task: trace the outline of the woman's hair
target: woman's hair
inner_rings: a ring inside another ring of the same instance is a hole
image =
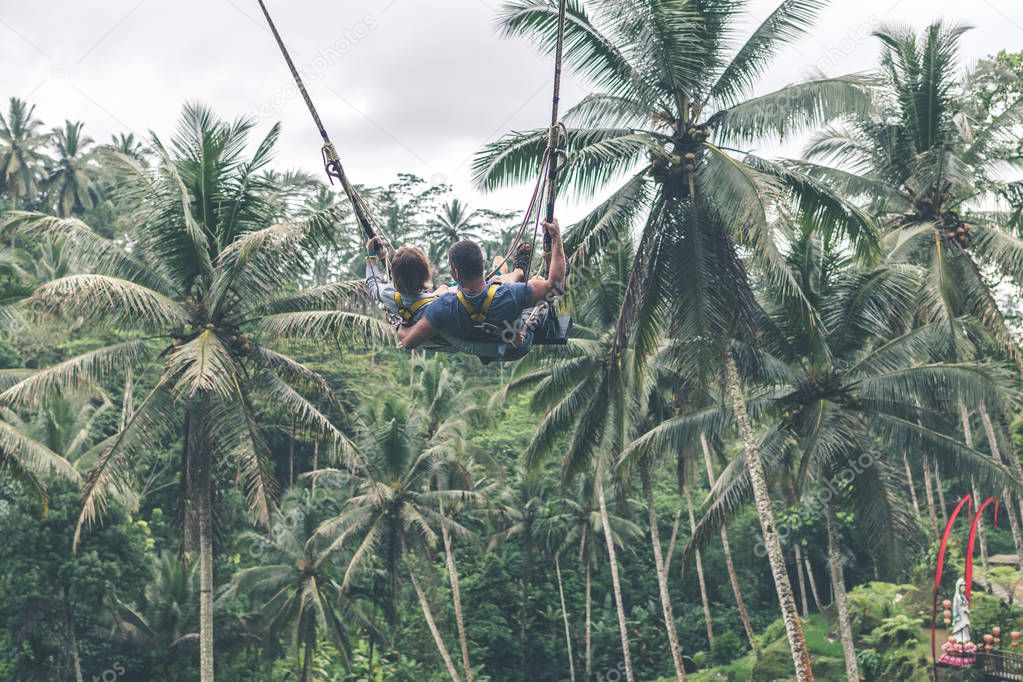
[[[449,261],[453,269],[457,269],[460,278],[470,280],[484,275],[484,257],[479,245],[470,240],[462,240],[451,246],[449,250]]]
[[[429,286],[432,275],[432,268],[424,252],[418,248],[410,247],[402,247],[395,252],[391,264],[392,275],[395,287],[400,294],[414,295],[419,293]]]

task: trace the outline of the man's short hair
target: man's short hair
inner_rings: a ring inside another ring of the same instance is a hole
[[[458,271],[458,276],[463,279],[473,279],[484,275],[484,257],[480,246],[472,240],[461,240],[452,245],[449,250],[449,259],[451,267]]]
[[[428,287],[432,274],[428,258],[422,250],[412,247],[401,247],[395,253],[391,262],[392,275],[396,289],[400,294],[411,295],[418,294]]]

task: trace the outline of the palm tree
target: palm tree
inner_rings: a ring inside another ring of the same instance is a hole
[[[486,412],[477,405],[485,404],[486,396],[478,392],[464,389],[439,358],[418,362],[420,370],[419,379],[413,389],[413,396],[421,417],[428,425],[424,436],[430,444],[431,456],[436,460],[435,471],[431,485],[435,490],[466,490],[475,493],[473,503],[475,507],[485,502],[487,494],[476,487],[475,466],[471,459],[474,454],[481,454],[468,440],[469,426]],[[461,593],[452,535],[446,523],[440,525],[446,567],[448,572],[465,678],[467,682],[474,680],[462,607]],[[464,521],[471,509],[465,503],[445,505],[441,500],[438,510],[442,515],[459,522]]]
[[[346,668],[350,673],[351,629],[356,627],[375,637],[368,620],[356,604],[357,593],[343,590],[335,575],[338,553],[325,555],[317,545],[316,530],[324,515],[324,499],[306,491],[299,491],[275,513],[272,534],[246,533],[240,540],[261,548],[259,565],[236,572],[220,599],[231,599],[238,595],[250,595],[259,601],[257,608],[270,643],[286,635],[291,637],[297,660],[301,652],[300,681],[309,682],[313,679],[313,661],[320,635],[324,633],[341,655]]]
[[[830,542],[829,558],[849,681],[859,679],[844,588],[836,519],[837,492],[824,496],[816,491],[845,489],[873,556],[898,557],[898,548],[907,546],[914,527],[896,467],[901,464],[885,453],[930,451],[948,472],[969,471],[990,482],[1006,471],[947,434],[954,429],[956,414],[947,410],[949,396],[972,403],[999,394],[1006,379],[995,368],[970,364],[935,364],[927,361],[935,339],[933,327],[911,327],[919,275],[913,268],[886,266],[864,271],[853,269],[808,230],[793,236],[790,258],[808,296],[819,311],[824,332],[814,329],[799,309],[766,303],[765,337],[759,384],[746,402],[759,414],[764,425],[756,440],[771,470],[791,471],[800,489],[815,491],[810,502],[824,507]],[[733,419],[728,407],[716,406],[666,421],[636,441],[631,455],[638,458],[666,448],[683,449],[699,441],[705,432],[730,426]],[[707,539],[752,497],[752,482],[744,462],[745,451],[730,463],[719,481],[689,552]]]
[[[871,102],[862,77],[819,78],[756,97],[750,94],[779,48],[806,32],[825,3],[819,0],[785,0],[736,48],[734,39],[748,3],[720,0],[680,3],[615,0],[569,1],[566,41],[568,61],[598,89],[570,110],[565,119],[580,128],[569,131],[563,185],[586,196],[627,174],[627,178],[599,207],[572,229],[569,240],[579,268],[599,260],[609,236],[642,221],[630,276],[606,358],[603,382],[579,432],[589,436],[576,442],[578,450],[590,450],[610,432],[609,410],[618,398],[626,346],[637,346],[631,362],[642,363],[653,349],[657,326],[668,326],[672,337],[696,340],[693,350],[704,354],[705,379],[723,381],[745,447],[770,564],[799,681],[812,679],[812,672],[775,525],[760,455],[757,451],[735,359],[727,352],[729,339],[751,340],[755,302],[739,250],[783,296],[807,308],[796,283],[786,270],[768,220],[773,205],[794,199],[806,207],[818,226],[846,235],[865,248],[870,245],[869,218],[807,175],[735,150],[766,135],[783,136],[852,111],[868,111]],[[475,163],[476,178],[485,189],[531,176],[549,139],[546,129],[510,136],[486,148]],[[545,0],[518,0],[508,3],[501,23],[508,33],[529,35],[548,48],[555,46],[558,8]]]
[[[141,164],[145,163],[147,151],[143,142],[137,139],[134,133],[120,133],[111,136],[110,142],[105,147],[117,153],[128,157]]]
[[[93,155],[89,149],[93,143],[93,139],[82,134],[84,123],[66,121],[64,128],[54,128],[51,138],[57,154],[55,164],[49,172],[46,183],[49,196],[55,206],[58,217],[67,217],[73,214],[80,214],[94,206],[97,194],[94,169],[89,166]]]
[[[50,447],[44,434],[40,433],[33,424],[24,422],[18,415],[8,408],[0,408],[0,469],[5,477],[20,484],[40,501],[46,503],[46,481],[49,476],[56,476],[81,485],[81,476],[66,458]],[[5,370],[1,374],[12,376],[19,374]]]
[[[1023,242],[1013,233],[1019,230],[1019,216],[1002,199],[1012,194],[1011,184],[1000,178],[996,161],[1005,141],[1016,139],[1017,124],[1023,119],[1023,97],[1011,101],[996,115],[971,120],[959,102],[970,76],[958,80],[960,38],[968,27],[935,22],[917,36],[910,29],[885,27],[874,33],[882,43],[880,109],[876,114],[855,116],[816,135],[805,152],[811,161],[798,166],[852,198],[862,200],[886,225],[885,245],[892,262],[911,263],[926,269],[919,297],[918,325],[936,324],[942,332],[943,356],[954,362],[969,358],[982,335],[990,336],[1010,354],[1019,356],[988,283],[991,274],[1018,283],[1023,271]],[[1023,562],[1023,533],[1016,511],[1009,515],[1016,547]],[[923,467],[929,515],[936,526],[930,467]],[[970,422],[965,405],[959,407],[966,441],[971,443]],[[1023,471],[1015,457],[1009,463],[1016,477],[1023,478]]]
[[[576,477],[570,489],[572,495],[559,497],[556,502],[558,509],[537,524],[537,532],[557,556],[563,553],[575,552],[584,566],[585,578],[584,669],[586,679],[591,679],[592,583],[593,569],[599,566],[601,554],[600,541],[605,529],[592,475],[583,474]],[[643,537],[643,532],[640,526],[608,509],[606,528],[610,530],[611,543],[620,550]]]
[[[356,578],[370,569],[374,558],[379,558],[386,573],[396,619],[401,591],[399,577],[403,573],[409,577],[436,647],[453,682],[461,679],[436,624],[431,607],[416,572],[415,558],[430,556],[437,546],[438,530],[442,527],[456,536],[466,537],[470,534],[464,527],[442,514],[440,509],[475,500],[477,496],[471,491],[429,489],[437,461],[432,442],[423,437],[426,432],[421,415],[404,402],[389,397],[375,405],[369,423],[360,426],[359,457],[350,469],[323,469],[316,473],[317,479],[351,485],[355,491],[336,516],[323,522],[316,533],[329,542],[324,551],[327,555],[354,541],[355,548],[344,575],[341,589],[348,590]]]
[[[480,240],[480,226],[478,222],[478,212],[470,209],[468,205],[456,198],[442,204],[439,211],[428,219],[424,227],[424,239],[430,246],[431,259],[435,262],[446,253],[447,248],[459,240],[466,239]]]
[[[543,546],[541,529],[549,511],[549,503],[553,495],[553,487],[542,471],[527,468],[521,472],[512,485],[508,486],[495,502],[498,510],[500,527],[491,540],[491,549],[511,540],[518,540],[522,547],[523,566],[521,580],[521,595],[519,621],[519,646],[523,658],[522,679],[527,680],[532,679],[529,634],[529,622],[532,611],[530,601],[537,548]]]
[[[130,250],[101,236],[76,218],[61,219],[34,213],[15,213],[7,221],[16,232],[62,240],[72,249],[79,272],[41,285],[29,300],[37,309],[73,319],[107,323],[119,338],[35,373],[0,394],[3,404],[29,407],[46,398],[123,377],[129,370],[141,377],[148,368],[158,377],[118,433],[104,441],[86,481],[76,543],[83,524],[92,523],[103,509],[110,489],[127,487],[134,457],[160,438],[183,433],[185,445],[179,484],[187,528],[196,529],[199,541],[201,680],[213,680],[213,470],[222,462],[236,466],[254,517],[264,525],[270,522],[276,488],[263,429],[275,421],[256,404],[295,416],[302,426],[321,433],[335,458],[351,452],[350,443],[334,423],[339,404],[323,376],[270,344],[286,340],[314,338],[334,342],[354,329],[376,328],[374,320],[337,309],[353,289],[346,283],[300,291],[294,286],[317,247],[333,238],[335,214],[327,212],[298,223],[267,225],[264,220],[269,211],[255,177],[269,160],[279,132],[275,126],[248,159],[243,156],[252,121],[223,122],[204,106],[187,105],[170,151],[154,136],[152,143],[161,160],[151,171],[122,158],[134,181],[121,190],[138,211]]]
[[[38,184],[46,159],[42,149],[46,142],[46,136],[39,132],[43,125],[41,121],[34,117],[35,106],[30,106],[22,100],[12,97],[9,101],[7,116],[0,114],[0,181],[5,192],[11,198],[11,206],[15,209],[19,208],[19,201],[32,201],[38,193]]]
[[[523,458],[528,470],[536,471],[544,458],[560,443],[559,439],[566,431],[572,435],[561,465],[561,485],[567,489],[583,472],[592,472],[594,493],[610,566],[626,678],[632,682],[633,672],[627,627],[627,616],[621,591],[615,547],[606,500],[605,487],[610,481],[618,456],[639,425],[633,414],[644,411],[645,383],[630,372],[628,377],[618,377],[609,398],[607,353],[614,334],[596,331],[608,320],[612,319],[620,302],[631,259],[631,246],[626,235],[618,234],[599,270],[581,274],[586,283],[577,286],[580,292],[577,309],[580,322],[577,329],[588,338],[575,339],[567,347],[520,363],[508,390],[513,392],[534,386],[531,409],[544,416]]]
[[[166,682],[178,682],[184,678],[187,667],[182,665],[183,652],[187,652],[190,659],[195,655],[194,644],[198,638],[198,573],[196,564],[183,561],[173,554],[164,552],[155,561],[153,578],[146,587],[143,603],[137,607],[119,603],[111,634],[113,640],[134,645],[156,657],[164,673]]]

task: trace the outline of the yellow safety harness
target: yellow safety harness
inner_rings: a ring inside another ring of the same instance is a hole
[[[484,324],[487,320],[487,316],[500,285],[495,283],[490,285],[484,298],[479,308],[475,307],[462,292],[461,287],[457,291],[457,297],[463,307],[469,315],[469,319],[476,324]]]
[[[397,306],[398,312],[402,319],[407,323],[411,322],[418,311],[438,298],[437,296],[432,296],[419,299],[408,306],[405,306],[400,293],[395,290],[394,299]]]

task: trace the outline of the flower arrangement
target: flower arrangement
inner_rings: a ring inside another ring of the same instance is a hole
[[[972,642],[960,643],[953,636],[942,645],[943,655],[938,662],[946,665],[958,667],[969,667],[974,665],[976,653],[979,647]]]

